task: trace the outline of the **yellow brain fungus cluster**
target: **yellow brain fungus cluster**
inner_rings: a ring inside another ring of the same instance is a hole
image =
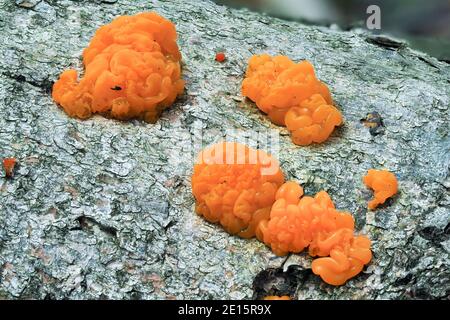
[[[191,183],[196,202],[196,212],[210,222],[221,224],[227,232],[246,238],[254,237],[260,221],[268,217],[270,213],[270,209],[275,199],[276,191],[285,180],[276,160],[262,151],[252,149],[244,145],[236,143],[219,143],[201,152],[194,167]]]
[[[374,189],[374,199],[369,202],[368,207],[370,210],[374,210],[378,205],[382,204],[389,198],[396,194],[398,190],[398,184],[396,176],[392,173],[386,170],[381,170],[370,169],[367,174],[363,179],[363,181],[367,187]]]
[[[349,213],[336,210],[331,198],[324,190],[312,197],[304,196],[302,187],[295,182],[290,181],[283,184],[284,177],[275,160],[262,151],[254,150],[237,143],[220,143],[204,150],[195,164],[192,179],[192,188],[196,201],[196,211],[210,222],[218,222],[230,233],[246,238],[255,236],[270,247],[276,255],[285,255],[291,252],[296,253],[308,248],[310,256],[317,257],[312,264],[312,270],[326,282],[333,285],[341,285],[359,273],[371,259],[371,242],[367,237],[354,235],[354,219]],[[261,170],[270,168],[267,172]]]
[[[307,60],[296,63],[285,56],[277,56],[273,57],[266,54],[250,57],[245,79],[242,84],[242,94],[255,102],[259,109],[266,113],[272,122],[281,126],[286,126],[291,133],[293,142],[298,145],[308,145],[312,143],[321,143],[328,139],[335,127],[341,125],[343,121],[342,116],[338,109],[333,106],[333,102],[327,86],[316,78],[313,66]]]
[[[53,98],[70,116],[84,119],[90,117],[94,113],[99,113],[121,119],[141,118],[148,122],[154,123],[162,111],[173,103],[178,95],[184,91],[184,82],[181,78],[180,60],[181,56],[176,41],[177,36],[174,24],[155,13],[139,13],[133,16],[120,16],[110,23],[99,28],[96,32],[89,45],[83,52],[83,61],[85,68],[84,77],[79,80],[76,70],[65,70],[54,85],[52,94]]]
[[[262,299],[264,300],[283,300],[281,301],[286,300],[293,300],[289,297],[291,296],[267,296]]]

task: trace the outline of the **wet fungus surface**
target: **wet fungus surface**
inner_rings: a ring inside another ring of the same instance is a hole
[[[6,177],[9,178],[13,177],[14,173],[14,169],[16,165],[17,161],[15,158],[4,158],[2,162]]]
[[[381,170],[369,169],[367,175],[363,179],[364,184],[369,188],[373,189],[374,193],[374,198],[368,203],[368,207],[371,211],[375,209],[380,205],[384,203],[389,198],[396,194],[398,190],[398,182],[396,176],[392,173],[386,170]]]
[[[312,273],[310,269],[304,269],[297,265],[290,265],[284,271],[282,267],[278,268],[269,268],[259,272],[254,279],[253,284],[253,299],[259,300],[262,299],[266,299],[271,296],[275,299],[282,297],[292,299],[295,295],[298,287],[302,285],[309,278]]]
[[[262,300],[293,300],[288,296],[267,296]]]
[[[196,200],[196,212],[210,222],[215,223],[220,223],[226,231],[244,238],[253,238],[258,231],[259,222],[269,216],[271,207],[275,199],[275,195],[278,188],[285,181],[277,161],[261,150],[255,150],[238,143],[219,143],[201,152],[198,157],[191,180],[193,194]]]
[[[137,14],[133,16],[120,16],[97,30],[89,45],[83,52],[84,76],[79,80],[77,70],[65,70],[53,87],[52,97],[64,110],[69,116],[85,119],[96,113],[122,120],[134,118],[139,118],[151,123],[155,122],[163,110],[171,105],[184,89],[184,82],[181,78],[181,70],[180,65],[181,55],[176,42],[177,34],[174,24],[154,12]]]
[[[365,118],[361,119],[360,121],[365,127],[369,128],[369,132],[372,136],[376,136],[384,133],[385,129],[385,128],[382,117],[379,113],[375,111],[375,112],[368,113]]]
[[[291,134],[292,141],[298,145],[308,145],[312,143],[321,143],[327,140],[336,126],[342,125],[343,119],[341,113],[333,104],[330,92],[327,86],[316,78],[314,68],[310,62],[304,61],[296,63],[285,56],[277,56],[273,57],[266,54],[252,56],[249,61],[248,66],[242,85],[242,94],[255,102],[258,108],[267,115],[274,124],[287,127]]]
[[[371,243],[367,236],[354,236],[354,219],[349,213],[336,210],[331,198],[325,191],[321,191],[313,197],[303,196],[303,189],[296,182],[288,181],[277,192],[275,202],[272,207],[269,219],[261,221],[259,229],[262,235],[262,241],[271,248],[276,255],[285,255],[291,252],[298,253],[308,247],[309,254],[313,257],[323,257],[312,261],[312,271],[319,276],[326,282],[333,285],[341,285],[351,278],[357,275],[372,258],[370,247]]]

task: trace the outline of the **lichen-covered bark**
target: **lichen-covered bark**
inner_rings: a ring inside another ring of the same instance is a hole
[[[260,243],[229,236],[218,226],[208,224],[194,214],[190,183],[193,160],[192,142],[198,142],[200,131],[206,137],[205,144],[220,140],[227,129],[243,129],[248,135],[271,128],[281,131],[279,159],[288,178],[298,179],[308,195],[325,188],[339,207],[355,214],[357,229],[373,239],[374,260],[362,274],[340,287],[327,286],[316,276],[304,277],[297,290],[298,298],[448,298],[450,292],[449,133],[450,67],[401,43],[370,35],[362,31],[345,32],[278,20],[246,11],[230,10],[207,1],[52,1],[12,1],[0,0],[0,157],[13,156],[21,162],[13,179],[0,178],[0,298],[185,298],[190,299],[251,298],[253,278],[264,268],[295,264],[309,269],[311,259],[305,253],[279,259]],[[52,83],[63,69],[73,66],[81,70],[80,55],[96,28],[122,14],[131,14],[153,9],[176,23],[184,63],[183,75],[187,82],[185,95],[153,125],[137,121],[122,122],[96,117],[83,121],[69,118],[53,103],[49,93]],[[249,102],[240,97],[240,85],[247,60],[254,53],[286,54],[294,60],[309,59],[316,66],[319,78],[328,84],[346,122],[328,142],[318,146],[300,147],[293,145],[286,131],[275,127]],[[398,176],[401,192],[386,206],[372,213],[365,210],[371,194],[362,184],[361,177],[372,167],[386,167]],[[359,121],[374,110],[381,114],[385,127],[384,133],[373,137]],[[215,49],[226,50],[227,62],[222,64],[214,61]]]

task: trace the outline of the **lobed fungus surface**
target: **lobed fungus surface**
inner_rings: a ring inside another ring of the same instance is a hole
[[[285,255],[290,252],[297,253],[309,247],[309,254],[314,257],[318,256],[323,258],[319,258],[313,261],[312,266],[313,272],[319,275],[326,282],[333,285],[341,285],[359,273],[362,269],[371,259],[370,241],[366,236],[354,236],[354,219],[349,213],[336,210],[334,205],[328,194],[323,190],[314,197],[303,196],[303,189],[297,183],[289,181],[282,185],[276,193],[276,200],[272,207],[269,218],[260,222],[257,237],[272,249],[276,255]]]
[[[259,109],[268,115],[270,119],[274,124],[287,127],[291,134],[293,142],[298,145],[308,145],[312,143],[321,143],[327,140],[336,127],[342,124],[343,120],[340,111],[334,106],[328,87],[316,78],[314,68],[308,60],[296,63],[285,56],[277,56],[273,57],[266,54],[252,56],[249,61],[245,78],[242,84],[242,94],[255,102]]]
[[[396,194],[398,190],[398,182],[396,176],[392,173],[386,170],[381,170],[369,169],[367,175],[363,177],[363,181],[366,186],[374,190],[374,198],[368,204],[368,208],[373,211],[378,205],[382,204],[389,198]]]
[[[181,55],[176,42],[177,34],[174,24],[154,12],[137,14],[133,16],[120,16],[97,30],[89,45],[83,52],[83,63],[85,67],[84,77],[78,79],[77,70],[67,70],[63,72],[53,86],[52,97],[64,110],[70,116],[85,119],[95,113],[99,113],[119,119],[139,118],[152,123],[156,121],[163,110],[171,105],[184,89],[184,82],[181,78],[181,70],[180,65]]]
[[[216,144],[200,153],[194,168],[191,183],[194,196],[196,200],[196,212],[212,223],[220,223],[226,231],[244,238],[252,238],[258,230],[259,221],[265,219],[269,216],[271,207],[275,199],[276,191],[284,181],[284,177],[278,165],[277,161],[261,150],[255,150],[241,144],[224,142]]]
[[[372,257],[370,240],[364,235],[354,235],[354,219],[350,213],[337,210],[327,192],[321,191],[313,197],[303,196],[303,189],[298,183],[291,181],[286,182],[276,160],[262,151],[252,149],[242,144],[223,142],[206,149],[199,154],[192,177],[192,189],[196,202],[196,212],[212,223],[220,223],[226,231],[244,238],[250,238],[254,236],[271,248],[274,253],[281,256],[291,253],[298,253],[307,248],[310,255],[317,258],[312,263],[312,271],[328,283],[334,285],[341,285],[351,278],[359,274]]]

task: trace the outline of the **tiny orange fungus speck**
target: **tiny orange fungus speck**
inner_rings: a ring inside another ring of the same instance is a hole
[[[5,158],[3,161],[3,166],[5,171],[6,177],[12,177],[13,175],[14,167],[16,163],[16,159],[14,158]]]

